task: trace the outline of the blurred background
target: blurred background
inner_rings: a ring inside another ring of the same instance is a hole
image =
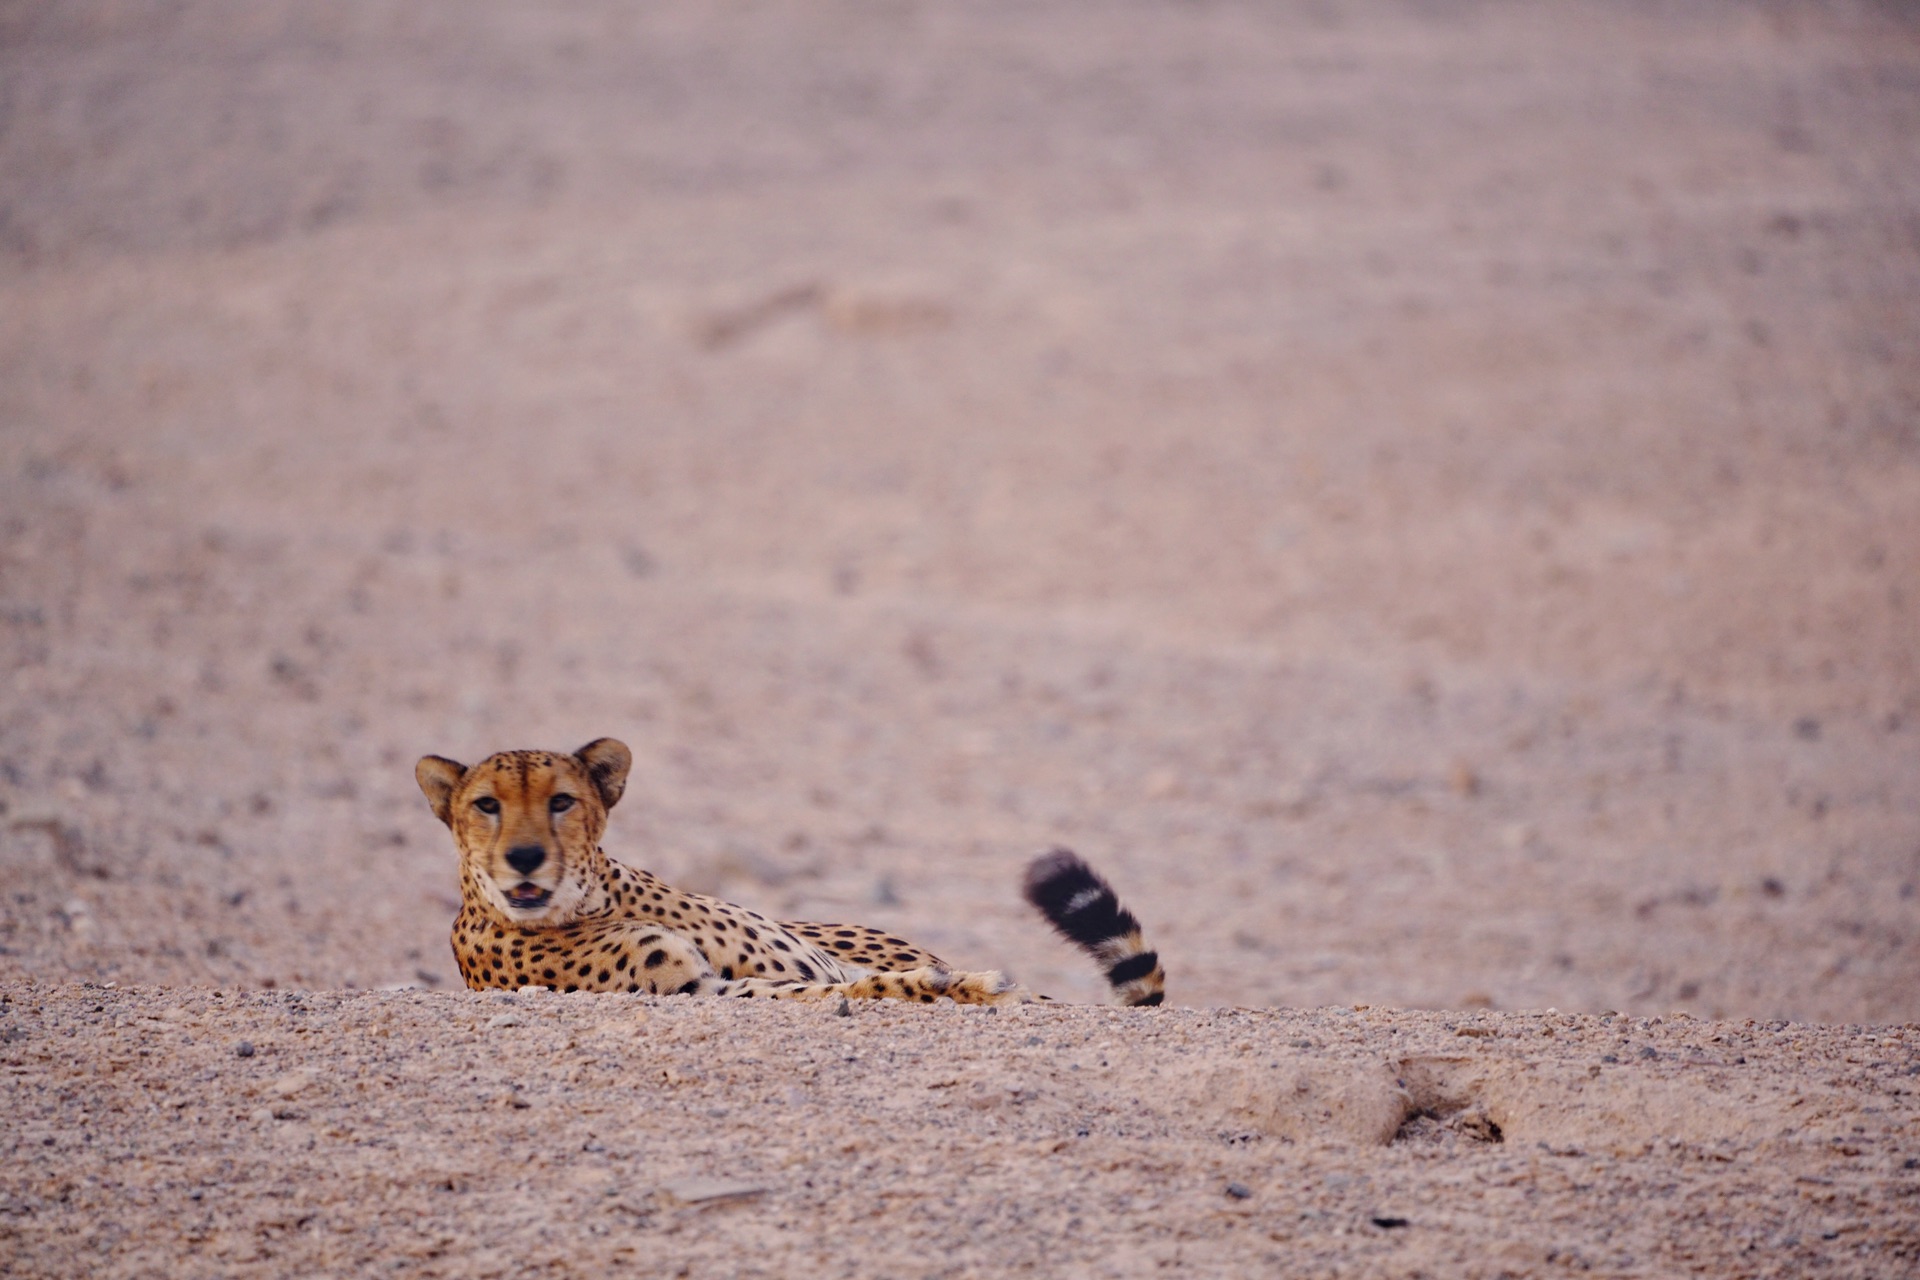
[[[1179,1003],[1609,1009],[1851,1021],[1920,1018],[1920,23],[1895,3],[1256,3],[250,3],[10,3],[0,19],[0,976],[283,987],[457,986],[445,935],[457,902],[454,851],[412,784],[414,759],[622,737],[638,763],[606,844],[615,857],[781,916],[883,924],[970,968],[999,964],[1061,996],[1095,998],[1097,978],[1018,903],[1025,858],[1067,842],[1105,869],[1153,931]]]

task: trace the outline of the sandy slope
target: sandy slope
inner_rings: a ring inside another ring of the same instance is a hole
[[[1920,1040],[1914,1031],[1561,1015],[1254,1010],[960,1009],[793,1007],[583,996],[194,992],[25,985],[10,990],[4,1010],[10,1080],[9,1243],[21,1271],[95,1274],[605,1274],[831,1275],[1194,1274],[1905,1274],[1920,1258]]]
[[[10,1117],[0,1264],[22,1274],[367,1271],[375,1254],[460,1275],[627,1247],[637,1268],[994,1272],[1018,1261],[1243,1272],[1268,1252],[1380,1271],[1708,1270],[1893,1274],[1914,1265],[1912,1029],[1920,1008],[1920,40],[1888,5],[513,6],[15,5],[0,12],[0,927]],[[635,748],[636,775],[607,843],[615,855],[774,913],[885,924],[954,959],[1092,1000],[1095,975],[1026,917],[1013,887],[1028,855],[1066,841],[1099,863],[1149,922],[1185,1011],[932,1015],[529,1002],[517,1027],[451,988],[452,854],[409,779],[416,756],[573,745],[610,733]],[[767,1189],[744,1203],[673,1205],[675,1179],[743,1178]],[[618,1205],[538,1230],[553,1201]],[[314,1071],[276,1120],[272,1079]]]

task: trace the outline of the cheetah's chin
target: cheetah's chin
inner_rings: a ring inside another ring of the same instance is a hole
[[[552,898],[552,890],[539,888],[530,882],[524,882],[503,892],[509,905],[517,909],[528,910],[535,910],[545,907]]]

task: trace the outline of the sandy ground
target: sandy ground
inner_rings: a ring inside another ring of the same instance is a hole
[[[1051,1008],[777,1007],[590,996],[192,991],[18,984],[2,1004],[10,1079],[7,1242],[19,1272],[115,1276],[192,1274],[1077,1275],[1535,1275],[1910,1275],[1920,1255],[1920,1030],[1508,1013]]]
[[[1153,1274],[1911,1273],[1920,1259],[1920,306],[1920,31],[1897,5],[257,5],[0,6],[0,959],[7,1121],[0,1129],[0,1274],[565,1273],[625,1261],[640,1274]],[[416,756],[575,745],[609,733],[637,756],[608,850],[678,881],[790,917],[858,919],[1075,1000],[1098,998],[1097,977],[1020,908],[1019,867],[1056,841],[1096,861],[1148,922],[1181,1009],[832,1012],[555,997],[499,1001],[454,990],[452,849],[410,781]]]

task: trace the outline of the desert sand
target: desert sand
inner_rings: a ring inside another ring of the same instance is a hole
[[[0,1275],[446,1275],[1913,1275],[1920,1257],[1920,22],[1890,3],[1101,5],[1097,4],[16,4],[0,10],[0,1057]],[[605,844],[614,857],[778,916],[884,925],[969,968],[1001,967],[1074,1006],[849,1008],[461,991],[445,936],[458,900],[453,848],[411,781],[416,757],[575,746],[606,734],[632,746],[636,769]],[[1167,1009],[1099,1009],[1100,978],[1019,902],[1021,866],[1055,843],[1092,859],[1144,920],[1171,976]]]

